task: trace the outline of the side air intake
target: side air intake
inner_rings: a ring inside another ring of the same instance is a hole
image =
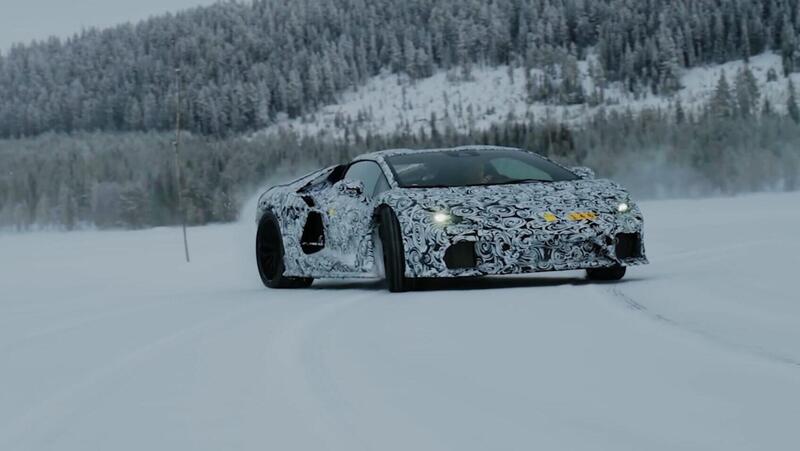
[[[301,240],[301,248],[305,254],[313,254],[322,250],[325,246],[325,239],[324,228],[321,214],[315,211],[310,213],[309,214],[303,232]]]

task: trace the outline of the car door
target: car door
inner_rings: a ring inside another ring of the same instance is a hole
[[[328,207],[327,225],[330,247],[342,265],[354,272],[365,272],[371,269],[372,232],[371,227],[375,196],[389,187],[388,182],[379,165],[373,161],[359,161],[350,165],[343,178],[332,187],[333,195]]]

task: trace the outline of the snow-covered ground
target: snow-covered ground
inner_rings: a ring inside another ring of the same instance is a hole
[[[416,134],[421,128],[430,134],[431,117],[435,114],[437,128],[441,132],[449,125],[461,132],[488,129],[492,124],[501,123],[510,117],[519,122],[534,121],[538,122],[553,121],[579,124],[603,108],[606,112],[630,110],[635,113],[644,109],[660,108],[671,111],[679,99],[687,112],[697,112],[707,103],[713,93],[721,74],[725,73],[729,85],[733,87],[736,74],[746,63],[742,60],[696,68],[685,71],[681,78],[682,89],[671,96],[657,96],[650,94],[638,98],[626,91],[617,83],[612,83],[604,93],[606,103],[592,107],[585,105],[566,106],[527,102],[524,69],[520,68],[510,71],[507,66],[473,68],[470,81],[459,81],[459,71],[440,71],[429,78],[411,82],[403,75],[385,74],[372,78],[363,86],[343,94],[339,104],[326,106],[303,118],[280,120],[262,133],[276,133],[282,130],[292,130],[303,135],[325,134],[341,138],[345,130],[339,125],[348,121],[362,134],[382,135],[409,130]],[[785,111],[787,97],[787,79],[783,77],[781,56],[773,53],[764,53],[751,58],[748,64],[756,79],[763,98],[768,98],[776,111]],[[586,94],[593,92],[593,81],[589,75],[589,64],[583,60],[579,65]],[[774,69],[779,80],[767,82],[768,69]],[[800,74],[792,74],[795,83],[800,89]]]
[[[269,291],[260,287],[251,253],[252,226],[248,223],[190,229],[193,263],[184,265],[179,231],[42,233],[0,236],[0,450],[488,450],[797,450],[797,427],[800,422],[800,297],[796,288],[799,250],[800,193],[755,195],[728,199],[653,202],[644,204],[650,266],[633,269],[621,284],[588,284],[576,273],[458,281],[430,287],[430,291],[391,295],[372,282],[319,282],[306,291]]]

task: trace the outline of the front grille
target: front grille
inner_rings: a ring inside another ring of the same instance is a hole
[[[632,258],[637,258],[641,257],[641,238],[639,234],[620,234],[617,235],[615,251],[618,259],[622,260]]]
[[[444,261],[446,265],[449,269],[459,269],[474,268],[477,264],[477,259],[475,251],[475,242],[460,242],[450,246],[445,252]]]

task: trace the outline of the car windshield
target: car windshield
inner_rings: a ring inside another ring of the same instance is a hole
[[[392,156],[386,159],[393,171],[399,186],[406,188],[450,187],[496,185],[522,183],[537,183],[576,180],[577,176],[568,170],[530,152],[514,149],[468,149],[410,153]]]

